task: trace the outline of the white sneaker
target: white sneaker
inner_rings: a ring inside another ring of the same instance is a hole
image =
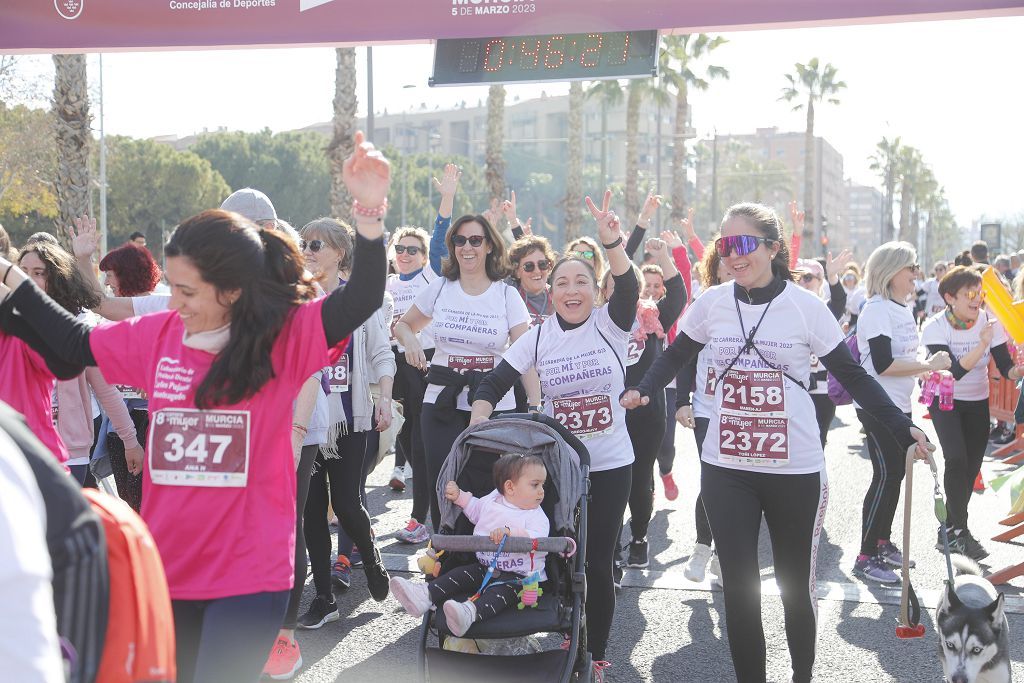
[[[409,614],[416,617],[420,617],[430,609],[431,605],[428,586],[424,583],[415,583],[402,577],[391,577],[389,587],[391,592]]]
[[[454,636],[459,637],[463,636],[475,621],[477,612],[475,603],[468,601],[460,602],[453,600],[449,600],[444,603],[443,608],[447,623],[449,629]]]
[[[392,472],[389,484],[392,490],[399,491],[399,492],[404,491],[406,485],[405,483],[404,468],[400,467],[395,467]]]
[[[403,467],[403,478],[408,481],[413,475],[412,467],[410,463],[406,463]]]
[[[709,571],[712,575],[711,582],[712,587],[723,588],[722,574],[718,554],[713,552],[710,563]]]
[[[697,543],[683,571],[685,577],[689,580],[698,583],[704,581],[707,566],[712,557],[712,550],[710,546],[699,543]]]

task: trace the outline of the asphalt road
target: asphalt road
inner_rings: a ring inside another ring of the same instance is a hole
[[[944,559],[933,547],[936,525],[931,506],[932,479],[924,465],[915,470],[911,556],[918,562],[911,578],[927,609],[925,638],[903,642],[894,636],[900,590],[866,585],[851,575],[859,544],[861,503],[872,472],[853,408],[839,407],[826,450],[831,493],[819,554],[819,639],[815,673],[817,681],[942,681],[932,615],[945,575]],[[697,490],[698,465],[692,433],[678,428],[675,476],[682,493],[675,502],[666,501],[659,481],[650,535],[651,569],[628,571],[619,594],[608,657],[612,663],[605,680],[618,682],[663,681],[735,681],[725,634],[723,593],[686,580],[681,572],[694,544],[693,503]],[[298,632],[305,666],[295,679],[304,683],[365,680],[398,683],[416,681],[415,658],[420,622],[405,614],[393,597],[380,604],[369,598],[362,575],[356,570],[351,588],[338,595],[342,619],[317,631]],[[392,533],[406,523],[411,505],[411,490],[397,495],[386,486],[393,463],[388,458],[371,475],[368,492],[370,510],[385,559],[391,571],[407,571],[416,548],[397,543]],[[790,673],[781,606],[772,577],[770,544],[764,529],[760,551],[763,585],[763,619],[767,640],[769,681],[788,682]],[[1013,678],[1024,681],[1024,578],[1000,587],[1008,597]],[[1004,529],[996,523],[1006,515],[1005,503],[988,490],[974,497],[970,507],[972,530],[979,539],[987,539]],[[993,570],[1024,559],[1024,543],[984,542],[991,554],[982,567]],[[989,478],[1009,468],[987,458],[982,472]],[[894,539],[902,535],[902,505],[894,527]],[[915,420],[935,439],[930,423],[915,413]],[[312,599],[312,587],[308,584],[304,601]]]

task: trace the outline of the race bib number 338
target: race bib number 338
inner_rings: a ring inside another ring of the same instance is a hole
[[[248,411],[177,409],[163,409],[156,412],[151,423],[148,453],[151,481],[158,485],[212,487],[245,487],[247,482],[250,448],[250,415]]]

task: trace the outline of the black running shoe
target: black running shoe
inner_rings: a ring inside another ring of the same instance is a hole
[[[340,617],[336,602],[332,596],[318,596],[313,599],[307,612],[298,619],[298,626],[303,629],[318,629],[329,622],[337,621]]]
[[[390,577],[383,563],[381,555],[375,545],[371,556],[363,558],[363,568],[366,578],[369,591],[376,602],[383,602],[387,597],[389,593],[389,587]]]
[[[625,566],[632,568],[645,568],[649,566],[648,547],[648,542],[645,540],[632,540],[628,547],[628,558]]]
[[[989,552],[973,536],[969,531],[963,530],[956,535],[950,537],[950,552],[960,554],[966,556],[975,561],[981,560],[989,556]]]

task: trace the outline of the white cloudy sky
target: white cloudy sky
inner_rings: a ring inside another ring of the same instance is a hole
[[[947,190],[953,209],[963,225],[979,218],[1024,213],[1021,162],[1024,158],[1024,90],[1021,86],[1024,57],[1019,41],[1024,32],[1024,17],[864,26],[725,33],[730,42],[714,53],[714,62],[731,70],[731,79],[691,97],[697,134],[750,132],[757,127],[776,126],[783,130],[803,130],[804,116],[777,100],[785,72],[815,56],[836,65],[848,86],[840,106],[819,109],[816,129],[844,155],[846,174],[859,182],[877,184],[865,161],[882,135],[897,135],[920,149]],[[145,137],[168,134],[185,135],[208,128],[287,130],[330,119],[334,82],[334,52],[328,48],[108,54],[104,56],[105,123],[107,132]],[[397,111],[423,102],[444,107],[487,97],[485,87],[430,89],[425,85],[431,70],[431,45],[395,45],[374,48],[375,109]],[[509,86],[509,96],[532,97],[544,90],[556,94],[568,88],[561,84]],[[42,74],[49,67],[46,58],[32,58]],[[90,57],[91,80],[97,80],[97,58]],[[365,50],[359,50],[359,73],[365,73]],[[365,112],[365,99],[361,93],[360,112]]]

